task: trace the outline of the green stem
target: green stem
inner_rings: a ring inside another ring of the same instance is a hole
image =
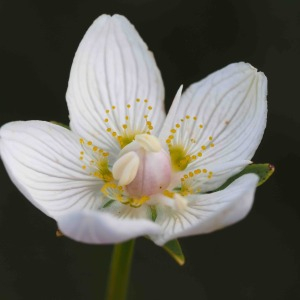
[[[114,247],[111,263],[110,270],[109,279],[107,289],[106,300],[126,300],[127,293],[127,289],[129,281],[130,271],[132,258],[134,247],[135,240],[131,240],[120,244],[116,244]]]

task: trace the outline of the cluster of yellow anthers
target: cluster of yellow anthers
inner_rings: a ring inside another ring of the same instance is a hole
[[[170,130],[170,134],[166,140],[169,150],[171,158],[172,163],[172,167],[174,171],[182,171],[186,169],[188,165],[197,159],[202,157],[204,151],[208,149],[208,147],[214,147],[213,139],[210,135],[206,144],[201,145],[200,149],[190,151],[195,148],[192,145],[196,143],[196,139],[190,137],[187,141],[184,133],[189,132],[192,125],[187,123],[191,121],[195,122],[197,119],[196,115],[192,118],[188,115],[186,115],[185,118],[180,120],[181,124],[178,123]],[[205,169],[197,169],[184,175],[181,179],[182,185],[182,190],[187,191],[191,189],[186,187],[188,186],[186,180],[200,174],[207,174],[207,178],[211,180],[213,173]],[[199,124],[197,128],[201,129],[204,127],[203,124]],[[185,145],[182,144],[182,141],[185,141]]]
[[[107,118],[104,119],[104,121],[107,125],[107,130],[119,143],[121,148],[123,148],[134,140],[135,135],[144,133],[151,134],[151,132],[154,128],[152,123],[149,119],[148,112],[152,111],[153,107],[148,104],[148,100],[141,101],[140,99],[136,99],[136,105],[132,105],[128,104],[126,106],[128,113],[125,117],[124,123],[120,125],[120,121],[116,115],[115,111],[117,107],[112,105],[111,109],[106,109]],[[129,110],[132,110],[132,115],[135,116],[134,124],[132,124],[129,115]],[[137,116],[143,116],[143,122],[142,120],[136,124],[136,120]]]
[[[104,181],[105,182],[109,182],[113,180],[112,172],[109,170],[109,166],[108,159],[109,153],[93,145],[92,141],[85,142],[84,139],[80,138],[80,143],[83,149],[80,153],[79,159],[83,162],[82,169],[85,170],[89,169],[89,174],[94,176]]]
[[[138,208],[139,207],[148,200],[149,200],[149,196],[135,197],[129,197],[124,190],[125,189],[121,186],[116,185],[118,184],[112,182],[108,182],[102,187],[101,192],[109,198],[112,199],[116,200],[124,204],[128,204],[132,207]]]
[[[181,187],[180,194],[183,196],[185,196],[189,194],[200,193],[202,189],[198,188],[195,190],[193,187],[193,177],[198,175],[201,174],[205,174],[205,177],[206,175],[208,179],[211,179],[213,175],[213,172],[206,169],[197,169],[195,170],[183,175],[183,176],[181,179]]]

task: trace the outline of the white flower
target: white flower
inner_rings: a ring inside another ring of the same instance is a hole
[[[19,189],[36,207],[57,221],[60,229],[65,235],[82,242],[100,244],[115,243],[145,235],[150,237],[156,244],[161,245],[174,238],[211,232],[236,222],[243,218],[251,208],[258,177],[252,174],[242,176],[222,191],[208,193],[217,189],[230,177],[238,172],[248,164],[261,140],[266,122],[266,77],[246,62],[232,64],[212,74],[203,80],[192,85],[181,95],[181,87],[166,118],[164,110],[164,89],[162,79],[153,56],[132,25],[124,17],[117,15],[112,16],[102,15],[90,27],[79,46],[72,65],[67,95],[71,131],[58,125],[41,121],[13,122],[2,126],[0,143],[1,157],[12,180]]]

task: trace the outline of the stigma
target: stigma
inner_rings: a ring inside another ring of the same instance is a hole
[[[171,181],[171,164],[170,155],[162,147],[159,141],[155,136],[147,134],[139,134],[135,136],[135,140],[126,146],[121,150],[119,158],[114,164],[112,170],[112,174],[115,180],[117,180],[119,186],[123,186],[130,197],[138,198],[151,196],[163,192],[169,185]]]

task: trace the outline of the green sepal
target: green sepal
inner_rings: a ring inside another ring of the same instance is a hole
[[[223,190],[235,180],[240,177],[246,174],[253,173],[259,176],[259,180],[257,186],[261,185],[268,180],[270,176],[274,173],[275,169],[275,168],[272,164],[266,163],[264,164],[253,164],[249,165],[246,167],[239,173],[235,175],[230,178],[220,187],[215,191],[218,191]]]
[[[182,251],[179,241],[178,242],[177,238],[166,243],[162,248],[181,266],[184,265],[185,261],[185,257]]]
[[[175,239],[168,242],[164,245],[162,247],[178,264],[182,266],[185,262],[185,258],[180,245],[179,241],[176,239]],[[154,223],[157,217],[157,212],[155,206],[150,206],[151,210],[151,214],[152,220]]]
[[[71,129],[70,128],[68,125],[55,121],[50,121],[50,123],[61,126],[67,129]]]

